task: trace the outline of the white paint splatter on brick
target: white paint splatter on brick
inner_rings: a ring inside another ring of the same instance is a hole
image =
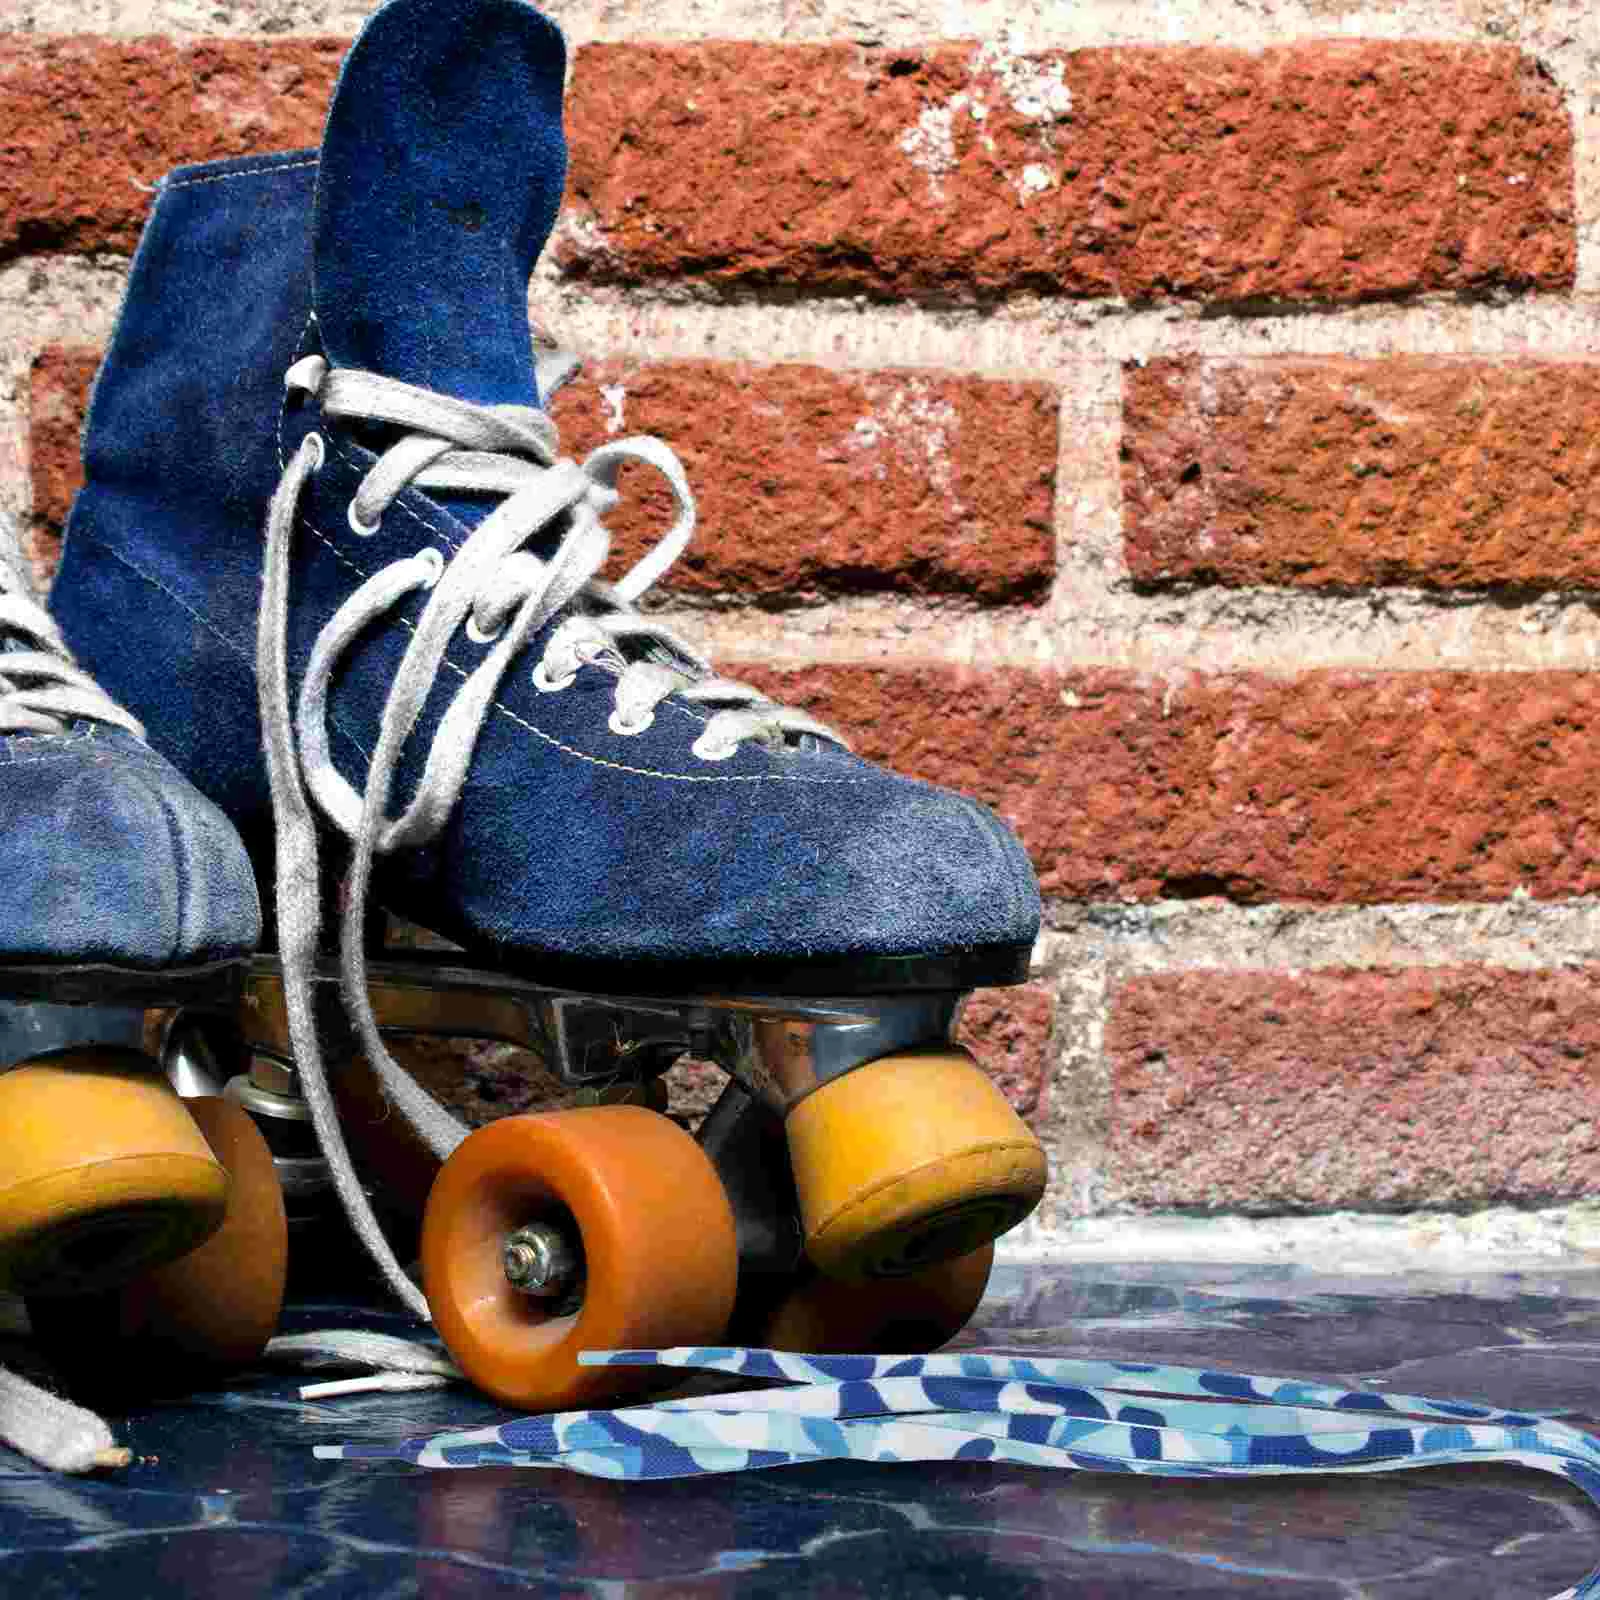
[[[926,475],[931,485],[950,500],[952,514],[960,515],[964,509],[955,499],[951,447],[959,424],[955,409],[949,401],[936,396],[930,384],[915,378],[907,383],[871,386],[872,410],[857,421],[844,442],[845,449],[877,453],[872,472],[880,480],[887,476],[889,453]]]
[[[917,123],[902,134],[898,144],[909,158],[912,165],[928,175],[930,197],[942,200],[945,196],[942,178],[956,166],[954,139],[954,119],[959,109],[953,101],[945,105],[928,106],[921,111]]]
[[[606,413],[605,421],[608,434],[615,435],[621,432],[625,425],[625,411],[626,389],[621,383],[612,385],[601,385],[599,391],[600,399]]]
[[[856,450],[877,452],[884,439],[885,431],[883,424],[874,416],[859,418],[846,441],[846,447]],[[887,477],[888,465],[880,453],[873,467],[873,475],[880,481]]]
[[[905,131],[899,141],[900,147],[910,158],[913,165],[928,174],[930,197],[941,201],[946,197],[941,179],[957,165],[955,131],[957,118],[965,113],[979,128],[979,142],[992,153],[995,148],[994,140],[981,126],[990,114],[988,104],[978,95],[962,91],[954,95],[945,104],[924,107],[915,126]]]
[[[584,207],[568,206],[559,215],[551,236],[552,248],[545,251],[541,263],[546,272],[554,272],[554,262],[563,245],[575,255],[586,260],[606,259],[615,255],[611,243],[593,211]]]
[[[1056,181],[1055,173],[1049,168],[1038,163],[1028,163],[1014,186],[1024,204],[1035,194],[1040,193],[1054,186]]]
[[[1071,115],[1072,97],[1064,79],[1065,66],[1060,60],[1040,61],[1021,54],[1014,29],[1003,42],[989,41],[980,45],[969,62],[969,86],[942,103],[923,107],[916,124],[902,132],[898,145],[916,167],[928,175],[930,198],[941,201],[946,197],[942,179],[958,164],[957,139],[959,119],[965,116],[973,123],[979,143],[992,156],[998,145],[984,126],[990,116],[992,99],[997,96],[1007,102],[1015,114],[1033,127],[1044,154],[1054,154],[1054,126]],[[1058,175],[1052,167],[1033,161],[1011,183],[1022,201],[1055,185]]]
[[[1059,60],[1038,60],[1022,53],[1018,30],[1009,28],[1003,41],[988,41],[981,46],[973,60],[973,78],[989,78],[996,82],[1016,113],[1027,121],[1040,124],[1059,122],[1069,116],[1072,108],[1072,96],[1064,80],[1065,65]]]
[[[1043,154],[1054,156],[1056,145],[1054,128],[1072,114],[1072,95],[1065,82],[1065,64],[1059,59],[1043,60],[1022,54],[1018,30],[1008,29],[1003,41],[988,41],[981,46],[971,63],[974,81],[992,85],[1009,103],[1014,113],[1033,126]],[[1022,203],[1056,185],[1059,176],[1055,166],[1042,162],[1029,162],[1011,184]]]

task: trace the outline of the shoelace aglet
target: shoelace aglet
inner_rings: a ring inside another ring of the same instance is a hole
[[[302,1400],[328,1399],[360,1393],[413,1391],[444,1387],[454,1380],[442,1373],[380,1372],[357,1377],[324,1381],[300,1386],[298,1393]]]

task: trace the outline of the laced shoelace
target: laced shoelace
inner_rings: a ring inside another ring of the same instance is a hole
[[[269,507],[258,650],[261,708],[276,823],[279,935],[286,1006],[304,1093],[342,1205],[394,1293],[416,1316],[428,1320],[427,1301],[393,1256],[355,1174],[330,1095],[314,1022],[311,989],[320,933],[318,812],[352,843],[340,937],[340,986],[355,1033],[393,1104],[441,1161],[465,1138],[467,1128],[396,1063],[383,1045],[367,994],[363,917],[375,855],[427,843],[444,828],[462,792],[480,730],[507,673],[536,632],[566,610],[531,671],[540,692],[559,693],[588,664],[615,676],[610,729],[621,736],[642,732],[669,695],[709,713],[690,750],[700,762],[726,761],[748,739],[780,751],[810,739],[845,744],[827,725],[714,672],[698,654],[635,607],[689,544],[695,521],[694,501],[678,457],[658,439],[641,435],[601,446],[580,463],[558,457],[558,431],[546,415],[532,407],[476,405],[371,373],[330,367],[321,356],[308,356],[288,369],[286,387],[318,401],[326,418],[379,424],[399,434],[364,475],[347,510],[351,530],[367,537],[406,488],[500,498],[450,557],[432,546],[384,566],[359,584],[320,631],[296,703],[291,709],[286,641],[294,529],[303,488],[326,459],[322,436],[309,433],[287,464]],[[364,631],[409,597],[429,593],[389,690],[362,794],[334,768],[328,745],[326,700],[338,663]],[[615,585],[598,579],[611,545],[601,516],[618,501],[618,471],[629,460],[654,467],[670,486],[677,514],[668,534]],[[395,771],[457,635],[492,647],[459,687],[432,738],[415,792],[398,817],[387,812]],[[536,540],[549,548],[542,556],[524,547]]]
[[[62,734],[74,720],[89,720],[120,727],[143,739],[144,728],[133,716],[114,702],[85,671],[76,666],[54,621],[5,561],[0,559],[0,734]]]

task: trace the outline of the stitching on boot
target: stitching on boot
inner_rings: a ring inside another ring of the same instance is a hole
[[[58,747],[63,744],[75,744],[84,742],[93,736],[88,729],[76,733],[66,734],[22,733],[0,737],[0,741],[9,749],[22,745],[47,743],[54,747]]]
[[[392,504],[422,527],[429,535],[442,541],[453,554],[459,552],[460,544],[440,526],[407,502],[415,491],[408,489]],[[684,716],[701,731],[707,726],[710,719],[687,706],[669,698],[660,703],[661,707],[673,710]],[[335,437],[333,447],[352,472],[363,476],[368,468],[353,456],[344,443]],[[446,509],[429,505],[430,512],[460,531],[460,542],[464,543],[469,531],[459,525]],[[504,711],[522,726],[534,727],[496,699],[491,704]],[[857,779],[814,779],[794,778],[783,774],[785,781],[845,782],[866,781]],[[639,769],[605,761],[596,757],[600,764],[617,766],[621,770],[647,772],[656,769]],[[452,662],[447,653],[444,659],[464,680],[468,675],[467,671]],[[347,564],[364,579],[372,575],[352,561]],[[658,773],[665,778],[673,778],[681,775]],[[730,779],[718,781],[751,781],[748,777],[744,779]],[[331,539],[319,534],[334,549]],[[284,455],[280,436],[280,459]],[[307,516],[306,526],[313,526]],[[567,749],[564,745],[557,744],[558,748]]]
[[[79,538],[101,550],[127,568],[137,578],[167,596],[173,603],[199,623],[230,651],[242,660],[254,677],[255,671],[255,659],[253,654],[224,633],[174,591],[116,550],[89,535],[80,534]],[[359,753],[369,759],[371,752],[335,718],[331,718],[335,731],[350,742]]]
[[[249,169],[197,178],[177,180],[163,180],[160,187],[163,191],[185,187],[189,187],[305,169],[320,166],[319,158],[293,163]]]
[[[866,783],[868,778],[828,778],[783,774],[718,775],[680,774],[638,767],[600,757],[567,745],[530,722],[497,698],[490,702],[491,707],[557,750],[588,763],[613,770],[673,782],[704,783],[746,783],[791,782],[838,786]],[[302,515],[303,525],[321,541],[336,558],[363,579],[371,576],[343,553],[334,542],[306,516]],[[446,654],[441,663],[464,681],[471,675]],[[415,634],[414,625],[402,616],[395,620],[410,633]]]
[[[47,756],[33,757],[25,759],[7,761],[0,764],[8,768],[18,767],[26,765],[46,765],[60,762],[65,763],[71,759],[65,754],[58,753]]]
[[[169,795],[161,784],[153,787],[155,804],[166,825],[171,855],[177,880],[174,913],[174,943],[172,955],[177,958],[190,946],[189,931],[186,926],[185,909],[188,903],[191,880],[181,823]]]
[[[101,745],[91,730],[79,734],[65,735],[27,735],[17,741],[31,744],[48,744],[52,753],[44,756],[12,757],[0,762],[0,767],[43,764],[52,759],[71,759],[63,750],[75,752],[80,745]],[[106,749],[103,759],[131,767],[142,766],[159,769],[169,765],[157,753],[143,745],[133,749]]]
[[[287,471],[288,459],[285,446],[289,389],[286,383],[282,388],[276,433],[276,450],[280,473]],[[315,311],[311,310],[308,314],[295,348],[295,356],[297,360],[303,355],[310,353],[308,347],[314,342],[311,337],[316,324]]]
[[[529,721],[498,699],[490,702],[491,707],[542,741],[565,754],[590,764],[621,772],[673,782],[704,783],[740,783],[795,782],[834,785],[862,784],[870,780],[863,778],[826,778],[781,774],[761,774],[717,776],[685,773],[679,774],[638,767],[600,757],[567,745]],[[346,556],[331,539],[306,516],[302,515],[302,524],[320,540],[339,561],[363,579],[371,576]],[[464,681],[471,675],[446,655],[441,663]],[[414,636],[416,628],[405,617],[395,617],[397,623]]]
[[[867,777],[827,778],[796,774],[717,775],[669,772],[639,767],[603,758],[570,746],[541,729],[498,699],[491,700],[490,708],[560,752],[602,768],[665,781],[704,784],[803,783],[832,786],[860,785],[870,781]],[[365,582],[372,574],[345,554],[335,540],[322,531],[304,511],[299,520],[339,561]],[[414,509],[404,504],[403,498],[396,502],[433,537],[445,542],[453,552],[458,548],[443,531]],[[335,437],[333,447],[350,472],[363,473],[365,468],[349,454],[344,444]],[[283,435],[287,417],[287,397],[280,407],[278,450],[280,461],[285,460]],[[464,681],[471,675],[446,653],[441,663]],[[697,716],[688,708],[680,705],[674,707],[692,721],[704,726],[707,719]],[[394,619],[414,637],[415,628],[403,615]]]

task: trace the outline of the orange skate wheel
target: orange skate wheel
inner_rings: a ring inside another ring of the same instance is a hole
[[[227,1197],[227,1177],[183,1103],[147,1058],[130,1049],[100,1047],[65,1050],[0,1073],[0,1286],[22,1294],[86,1292],[123,1282],[138,1271],[190,1251],[221,1224]]]
[[[733,1213],[712,1164],[691,1138],[667,1118],[641,1107],[607,1106],[503,1118],[471,1134],[445,1163],[429,1197],[422,1233],[423,1284],[437,1326],[450,1353],[474,1383],[504,1404],[547,1410],[581,1405],[639,1387],[648,1377],[633,1370],[578,1367],[578,1351],[713,1342],[723,1334],[733,1305],[738,1273]],[[503,1256],[509,1236],[530,1226],[546,1225],[563,1234],[582,1260],[566,1299],[541,1300],[511,1285]]]
[[[852,1285],[812,1272],[776,1305],[758,1342],[769,1348],[805,1353],[922,1353],[940,1348],[966,1325],[984,1296],[993,1263],[993,1244],[986,1244],[971,1253],[906,1276]]]
[[[904,1051],[867,1064],[822,1085],[793,1108],[785,1122],[808,1254],[822,1273],[849,1281],[903,1276],[944,1260],[970,1253],[1015,1225],[1038,1205],[1048,1172],[1042,1149],[994,1084],[959,1046]]]
[[[30,1298],[27,1309],[36,1334],[66,1371],[96,1387],[126,1390],[164,1386],[172,1377],[190,1378],[197,1363],[208,1369],[246,1366],[257,1359],[277,1328],[287,1276],[288,1234],[284,1204],[269,1148],[249,1114],[220,1097],[200,1097],[183,1102],[229,1175],[227,1207],[221,1226],[197,1249],[139,1276],[117,1290],[92,1295]],[[123,1353],[113,1373],[104,1371],[107,1352],[118,1345]]]

